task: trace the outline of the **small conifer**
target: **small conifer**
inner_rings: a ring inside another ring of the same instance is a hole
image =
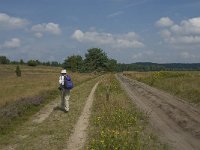
[[[15,71],[17,76],[17,77],[21,77],[21,71],[19,66],[18,64]]]

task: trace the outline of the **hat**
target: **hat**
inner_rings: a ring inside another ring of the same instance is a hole
[[[61,74],[66,74],[67,73],[65,69],[63,70],[61,70]]]

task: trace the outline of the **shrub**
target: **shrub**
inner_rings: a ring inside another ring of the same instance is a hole
[[[38,65],[37,61],[33,60],[30,60],[26,63],[30,66],[37,66]]]
[[[21,70],[19,66],[17,65],[15,72],[16,72],[17,77],[21,77]]]

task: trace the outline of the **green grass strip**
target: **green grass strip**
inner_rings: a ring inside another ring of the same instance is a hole
[[[132,150],[150,149],[154,150],[159,149],[159,150],[166,149],[166,146],[160,143],[155,136],[146,130],[146,127],[148,123],[148,118],[142,113],[138,111],[122,89],[119,83],[115,78],[114,75],[109,75],[104,78],[103,82],[98,86],[95,94],[95,98],[93,106],[92,115],[90,121],[89,133],[88,137],[88,141],[84,149],[105,150],[103,149],[115,150],[113,149],[127,150],[131,149]]]

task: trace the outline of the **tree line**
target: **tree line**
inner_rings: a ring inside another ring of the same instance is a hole
[[[70,70],[74,72],[95,72],[93,71],[100,72],[112,72],[133,71],[162,71],[183,70],[200,70],[200,63],[174,63],[162,64],[147,62],[142,62],[127,64],[117,63],[117,60],[108,57],[107,55],[102,49],[98,48],[90,48],[92,49],[88,49],[86,53],[84,59],[83,57],[79,55],[75,55],[69,56],[65,59],[63,63],[60,63],[56,61],[49,62],[51,61],[46,62],[42,62],[38,60],[30,60],[26,62],[25,63],[22,59],[19,61],[11,61],[5,56],[0,56],[0,64],[26,64],[30,66],[35,66],[39,65],[52,66],[61,67]]]

